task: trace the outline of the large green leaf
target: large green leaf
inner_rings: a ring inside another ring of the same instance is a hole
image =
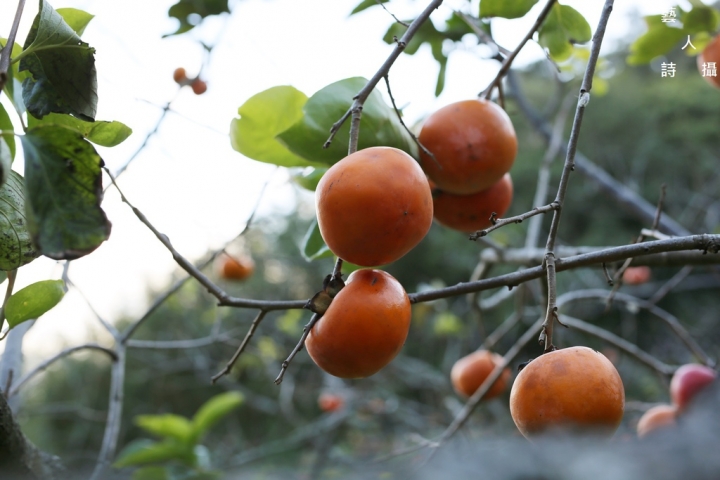
[[[303,256],[308,262],[320,258],[331,257],[333,254],[322,238],[317,220],[314,219],[303,239],[301,251]]]
[[[291,175],[291,180],[300,186],[311,191],[315,191],[318,183],[322,177],[327,172],[328,168],[315,168],[309,167],[302,170],[301,172]]]
[[[538,0],[480,0],[480,6],[479,15],[481,18],[490,17],[501,17],[510,19],[524,17],[535,4],[536,4]]]
[[[573,51],[573,45],[579,43],[584,43],[590,40],[592,36],[591,27],[582,15],[576,10],[569,6],[556,3],[552,8],[548,16],[539,31],[539,43],[548,50],[553,59],[557,61],[564,61],[572,55]]]
[[[14,159],[16,151],[16,147],[14,133],[14,127],[10,118],[4,106],[0,103],[0,130],[2,130],[1,138],[5,141],[10,153],[10,163]]]
[[[76,32],[78,36],[82,36],[86,27],[95,16],[82,10],[71,8],[59,8],[55,11],[64,19],[68,26]]]
[[[20,56],[20,71],[28,70],[33,77],[23,80],[23,99],[28,111],[35,117],[41,118],[51,112],[71,114],[85,120],[93,121],[96,113],[97,97],[97,85],[94,54],[95,50],[86,43],[81,41],[79,36],[45,0],[40,0],[40,10],[33,23]]]
[[[25,190],[24,179],[16,172],[10,171],[7,180],[0,188],[0,270],[7,271],[16,269],[34,260],[39,254],[33,244],[26,217],[25,200]],[[0,141],[0,150],[4,142]]]
[[[116,468],[120,468],[166,462],[172,460],[178,460],[188,464],[192,465],[194,457],[191,447],[172,440],[168,440],[161,442],[156,442],[144,439],[132,442],[125,447],[119,454],[113,465]]]
[[[26,209],[29,227],[35,244],[44,255],[54,259],[75,259],[90,253],[109,237],[111,225],[100,206],[102,195],[101,159],[92,145],[79,134],[62,127],[48,125],[31,128],[21,137],[25,154]]]
[[[195,441],[196,443],[202,435],[222,418],[241,405],[243,398],[242,394],[238,392],[228,392],[214,396],[201,406],[194,416],[192,421]]]
[[[134,418],[135,424],[146,431],[157,436],[173,438],[185,443],[190,440],[193,434],[193,426],[189,420],[185,417],[173,414],[164,414],[162,415],[140,415]]]
[[[52,113],[40,119],[29,117],[27,125],[31,128],[41,125],[54,125],[63,127],[78,133],[88,140],[98,145],[108,147],[112,147],[121,143],[130,136],[132,130],[121,122],[113,121],[102,121],[88,122],[71,116],[66,114],[58,114]]]
[[[18,291],[9,298],[5,306],[5,314],[9,324],[10,329],[25,321],[39,317],[51,309],[60,302],[66,292],[63,280],[46,280],[34,283]]]
[[[178,19],[180,24],[177,30],[170,34],[164,35],[165,37],[184,33],[198,25],[200,20],[211,15],[218,15],[222,13],[229,12],[228,4],[228,0],[179,0],[177,3],[171,6],[168,12],[169,17]]]
[[[635,41],[630,47],[630,54],[627,60],[628,64],[634,65],[647,64],[655,58],[659,56],[667,53],[682,39],[687,37],[687,33],[681,29],[668,27],[666,23],[657,22],[651,17],[647,22],[649,26],[649,30]]]
[[[716,10],[708,6],[695,6],[692,10],[683,13],[681,17],[683,28],[687,34],[694,34],[702,32],[714,33],[717,28],[720,13]]]
[[[303,117],[303,108],[308,96],[291,86],[276,86],[261,92],[248,99],[238,110],[240,117],[232,120],[230,130],[230,140],[234,149],[249,158],[259,161],[287,167],[298,166],[310,166],[316,164],[291,152],[276,139],[277,135],[290,127]]]
[[[328,149],[323,148],[333,124],[338,121],[351,106],[353,97],[365,86],[367,80],[358,76],[333,83],[314,94],[303,107],[304,117],[278,137],[291,151],[304,158],[328,164],[332,164],[347,156],[351,119],[347,120],[338,132]],[[400,123],[394,110],[386,104],[378,91],[374,90],[368,98],[363,107],[358,148],[362,149],[374,146],[383,146],[394,147],[405,151],[417,158],[417,148],[413,140]]]

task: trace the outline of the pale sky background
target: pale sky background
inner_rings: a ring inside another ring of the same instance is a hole
[[[161,35],[176,30],[175,20],[166,17],[173,0],[50,0],[53,8],[74,7],[95,15],[82,38],[96,49],[99,90],[98,120],[119,120],[133,129],[133,135],[118,148],[97,148],[112,172],[125,163],[157,121],[161,106],[178,93],[171,72],[182,65],[192,76],[203,62],[197,38],[212,44],[219,42],[203,75],[210,85],[206,94],[197,97],[187,88],[183,89],[161,129],[118,181],[128,197],[187,259],[195,260],[239,234],[265,182],[270,181],[259,209],[259,216],[294,210],[296,195],[283,170],[247,159],[231,149],[227,132],[239,106],[253,94],[277,85],[292,85],[309,95],[332,82],[352,76],[371,77],[393,48],[381,40],[392,19],[378,6],[350,18],[348,14],[360,0],[255,0],[231,1],[232,17],[212,18],[190,33],[165,39]],[[141,314],[148,305],[147,288],[161,289],[178,268],[167,251],[110,188],[102,205],[113,225],[111,238],[93,253],[71,264],[70,277],[99,313],[108,320]],[[413,56],[402,55],[390,71],[394,96],[411,123],[445,104],[473,97],[488,84],[498,68],[498,63],[481,59],[485,51],[468,40],[465,49],[450,56],[445,92],[437,99],[433,95],[438,67],[426,46]],[[68,345],[79,343],[93,331],[104,332],[78,292],[71,289],[61,303],[38,321],[25,338],[25,350],[32,363]],[[645,14],[662,14],[678,2],[662,0],[617,0],[604,47],[612,48],[613,40],[625,36],[631,26],[627,16],[633,9]],[[494,20],[498,43],[512,50],[529,28],[543,4],[542,0],[526,18],[512,21]],[[16,290],[35,281],[61,277],[61,263],[41,257],[19,271]],[[394,0],[387,7],[400,18],[413,18],[425,7],[426,1]],[[594,30],[604,1],[564,0],[585,15]],[[478,1],[446,0],[432,18],[443,19],[455,9],[475,13]],[[7,37],[17,2],[5,0],[0,5],[0,37]],[[22,44],[38,8],[38,1],[28,0],[17,41]],[[530,42],[516,62],[520,65],[542,57],[540,47]],[[22,173],[22,155],[19,151],[14,168]],[[99,341],[110,342],[109,336],[100,334]]]

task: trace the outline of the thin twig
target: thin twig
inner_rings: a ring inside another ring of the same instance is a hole
[[[124,399],[124,385],[126,366],[126,346],[120,343],[116,343],[116,350],[117,357],[114,361],[111,370],[111,378],[106,426],[100,451],[96,465],[90,480],[97,480],[103,478],[105,471],[115,456],[121,428],[123,403]]]
[[[687,265],[680,270],[659,289],[656,292],[648,301],[649,303],[653,304],[657,304],[661,300],[671,291],[685,279],[693,270],[693,266]]]
[[[95,350],[104,353],[110,357],[113,361],[117,361],[118,357],[116,351],[93,343],[89,343],[68,348],[47,359],[27,373],[16,382],[10,392],[9,397],[16,395],[23,386],[26,383],[39,373],[45,370],[57,361],[75,352],[83,350]]]
[[[397,23],[406,27],[410,27],[409,26],[406,22],[401,21],[392,13],[385,7],[384,3],[379,0],[375,0],[377,4],[381,6],[395,21]]]
[[[494,215],[489,219],[494,223],[489,227],[485,229],[477,231],[469,235],[469,239],[474,241],[489,234],[489,233],[506,225],[514,223],[517,224],[521,223],[525,220],[534,216],[559,209],[559,205],[554,202],[547,205],[536,207],[529,211],[519,215],[501,219],[497,219]]]
[[[502,322],[491,334],[487,336],[481,347],[483,349],[492,350],[499,340],[503,338],[523,317],[522,313],[515,311]]]
[[[10,67],[10,63],[12,52],[23,11],[24,10],[25,0],[19,0],[18,5],[11,29],[4,48],[0,52],[0,93],[2,93],[8,79],[8,70]]]
[[[583,321],[576,318],[561,314],[562,322],[579,331],[592,335],[601,339],[623,351],[662,374],[668,376],[672,375],[678,367],[667,365],[641,349],[634,344],[616,335],[609,331]]]
[[[221,377],[229,373],[237,360],[249,343],[259,325],[262,321],[267,313],[266,311],[261,310],[257,314],[243,340],[235,353],[223,369],[211,378],[211,383],[214,384]]]
[[[328,148],[337,133],[347,119],[352,115],[353,117],[353,125],[351,125],[349,154],[357,150],[357,138],[359,134],[359,124],[361,115],[362,107],[370,94],[382,78],[386,76],[394,63],[418,30],[429,17],[433,11],[441,5],[444,0],[433,0],[425,9],[410,25],[402,37],[397,41],[394,49],[380,68],[354,98],[351,106],[335,124],[331,128],[329,138],[322,147]]]
[[[122,201],[128,205],[139,220],[148,227],[163,245],[168,249],[179,266],[200,283],[214,296],[219,300],[219,305],[224,306],[232,306],[242,308],[264,309],[268,311],[273,310],[296,309],[303,308],[307,301],[306,300],[276,301],[271,301],[237,298],[230,296],[213,282],[173,247],[168,237],[157,230],[142,212],[131,204],[117,184],[116,180],[106,167],[103,167],[121,196]]]
[[[685,345],[691,353],[707,365],[714,366],[716,362],[702,348],[682,325],[680,321],[672,314],[646,300],[619,292],[616,296],[616,300],[630,305],[634,305],[647,311],[665,322],[675,334]],[[571,302],[590,299],[600,300],[604,300],[607,292],[599,289],[591,289],[587,290],[580,290],[567,293],[558,298],[558,305],[562,306]]]
[[[301,349],[304,347],[305,341],[311,330],[315,324],[322,316],[316,313],[311,316],[311,318],[307,325],[303,329],[303,333],[299,341],[286,360],[282,362],[281,370],[274,382],[276,385],[280,385],[287,369],[290,363]]]
[[[555,301],[557,295],[555,273],[556,269],[554,250],[570,174],[574,168],[576,150],[585,109],[589,102],[595,68],[599,57],[600,49],[613,4],[613,0],[606,0],[593,40],[592,47],[580,90],[574,119],[568,144],[567,153],[556,197],[554,203],[558,203],[558,208],[554,212],[546,244],[545,265],[547,273],[548,293],[548,305],[540,339],[544,345],[545,353],[553,350],[552,339],[553,326],[557,316]]]
[[[411,137],[418,147],[427,155],[433,159],[436,163],[437,161],[433,153],[428,150],[419,140],[415,134],[407,127],[398,108],[397,108],[395,100],[392,94],[390,85],[389,80],[389,73],[383,77],[386,83],[387,90],[394,110],[401,124],[406,131]]]
[[[515,49],[506,57],[502,64],[500,69],[493,80],[486,89],[478,96],[482,96],[486,99],[489,99],[492,91],[507,73],[517,55],[540,27],[551,10],[555,3],[555,0],[549,0],[538,16],[535,22],[531,28]]]
[[[477,19],[463,12],[456,10],[455,14],[461,18],[473,31],[480,41],[488,45],[497,49],[498,53],[493,57],[501,62],[503,61],[505,57],[511,54],[511,51],[497,44],[494,39],[478,26],[476,22]]]

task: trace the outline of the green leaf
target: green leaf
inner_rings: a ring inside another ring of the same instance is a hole
[[[215,396],[202,405],[193,418],[192,423],[196,442],[203,434],[223,417],[230,413],[233,410],[239,407],[243,401],[243,396],[238,392],[227,392]]]
[[[310,261],[321,258],[329,257],[333,255],[324,241],[321,235],[317,220],[315,219],[309,228],[302,241],[302,254],[306,261]]]
[[[4,106],[0,103],[0,129],[3,132],[1,136],[9,150],[10,154],[10,164],[12,164],[12,160],[15,158],[16,148],[14,133],[14,127],[10,118]]]
[[[29,77],[29,72],[20,72],[18,63],[13,63],[7,72],[8,78],[4,88],[4,91],[18,113],[18,115],[22,115],[26,110],[22,95],[22,83],[24,79]],[[12,59],[16,58],[22,53],[22,47],[14,42],[11,54]],[[1,37],[0,44],[4,47],[7,43],[7,39]]]
[[[380,3],[386,3],[390,0],[364,0],[354,8],[350,15],[353,15],[374,6],[376,6]]]
[[[52,112],[71,114],[84,120],[94,121],[97,103],[97,84],[94,54],[95,50],[86,43],[81,41],[79,36],[45,0],[40,0],[40,10],[34,21],[25,43],[24,50],[20,55],[19,71],[29,71],[32,77],[23,80],[23,99],[28,111],[34,116],[40,118]]]
[[[315,191],[318,183],[327,170],[327,168],[317,168],[309,167],[304,169],[299,173],[292,175],[291,178],[295,183],[304,188],[311,191]]]
[[[326,149],[322,148],[333,124],[340,119],[351,106],[353,97],[365,86],[367,80],[358,76],[333,83],[317,92],[309,99],[303,108],[305,114],[302,119],[282,133],[278,137],[292,152],[304,158],[329,164],[333,164],[346,156],[349,139],[350,120],[346,121],[337,133],[331,145]],[[394,110],[386,104],[378,91],[374,90],[369,96],[363,107],[363,113],[360,125],[359,150],[373,146],[383,146],[394,147],[405,151],[417,158],[417,148],[413,140],[400,123]]]
[[[18,291],[9,298],[5,307],[5,314],[9,324],[10,329],[25,321],[32,319],[36,319],[51,309],[61,301],[65,293],[65,286],[63,280],[47,280],[34,283]]]
[[[683,28],[687,33],[692,34],[703,32],[714,32],[718,26],[718,12],[713,8],[706,6],[697,6],[688,12],[683,14],[682,17]]]
[[[132,130],[121,122],[113,121],[103,121],[87,122],[65,114],[58,114],[52,113],[40,119],[32,117],[28,117],[28,127],[32,128],[41,125],[53,125],[63,127],[78,133],[88,140],[98,145],[106,147],[113,147],[121,143],[130,136]]]
[[[536,4],[538,0],[481,0],[479,14],[480,18],[493,17],[501,17],[510,19],[523,17]]]
[[[135,417],[134,421],[136,425],[148,432],[156,436],[173,438],[182,442],[190,440],[193,434],[193,427],[190,421],[185,417],[173,414],[164,414],[162,415],[140,415]]]
[[[178,28],[175,32],[162,36],[165,37],[181,34],[186,32],[192,29],[199,24],[201,20],[210,15],[218,15],[222,13],[229,12],[228,4],[228,0],[179,0],[177,3],[171,6],[168,12],[169,17],[178,19],[180,23]]]
[[[0,270],[7,271],[16,269],[32,261],[40,254],[34,247],[26,218],[25,199],[25,186],[23,177],[14,171],[10,171],[7,180],[0,188]],[[0,141],[0,147],[4,142]]]
[[[68,26],[76,32],[78,36],[82,36],[86,27],[94,17],[93,15],[81,10],[72,8],[59,8],[55,11],[64,19]]]
[[[557,61],[564,61],[572,55],[573,51],[573,44],[580,43],[585,43],[591,39],[592,35],[590,26],[582,15],[570,6],[560,4],[556,3],[552,8],[548,16],[539,31],[539,43],[548,50],[553,59]]]
[[[102,160],[90,143],[86,142],[81,135],[62,127],[52,126],[38,126],[28,130],[21,138],[25,154],[26,211],[29,227],[35,244],[42,254],[54,259],[75,259],[90,253],[110,236],[111,225],[100,205],[102,197],[102,181],[101,172]]]
[[[165,462],[171,460],[178,460],[190,465],[192,465],[194,457],[191,447],[171,440],[159,442],[144,439],[132,442],[125,447],[119,454],[113,465],[115,468],[119,468]]]
[[[172,480],[166,468],[161,466],[147,466],[149,467],[144,467],[137,470],[132,474],[132,480]]]
[[[627,60],[628,64],[633,65],[647,64],[655,58],[659,56],[667,53],[681,40],[687,37],[687,33],[680,29],[668,27],[665,23],[653,23],[653,26],[643,35],[636,40],[630,47],[630,54]]]
[[[296,166],[312,166],[314,162],[309,161],[291,152],[277,140],[276,136],[287,129],[302,118],[303,114],[302,106],[307,102],[307,96],[303,93],[291,86],[276,86],[255,95],[248,99],[238,110],[240,117],[232,120],[230,130],[230,140],[234,149],[249,158],[259,161],[287,167]]]

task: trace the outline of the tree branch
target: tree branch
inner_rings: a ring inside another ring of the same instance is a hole
[[[10,66],[11,55],[17,33],[24,8],[25,0],[19,0],[18,5],[11,29],[7,39],[7,43],[0,53],[0,94],[7,83],[8,77],[7,73]]]

